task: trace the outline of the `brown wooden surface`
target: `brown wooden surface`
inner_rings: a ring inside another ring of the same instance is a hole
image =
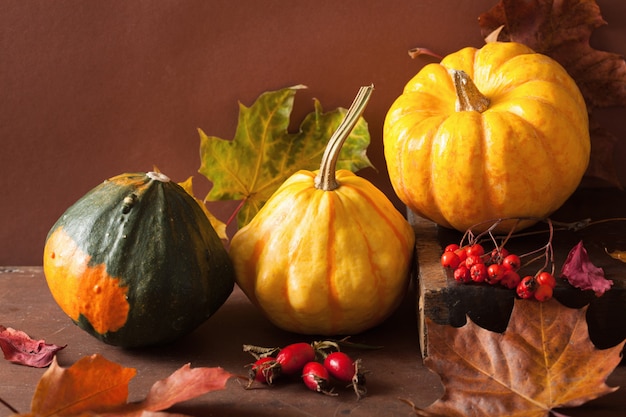
[[[40,267],[5,268],[0,272],[0,324],[22,330],[36,338],[42,338],[49,342],[68,346],[58,354],[59,365],[67,367],[83,356],[98,353],[124,366],[137,368],[137,375],[131,383],[131,399],[136,400],[145,396],[151,384],[188,362],[193,366],[221,366],[230,372],[245,375],[247,371],[246,365],[253,361],[249,354],[242,351],[242,345],[280,346],[297,341],[321,340],[280,331],[260,316],[238,288],[218,313],[191,335],[169,346],[136,350],[127,350],[103,344],[78,328],[61,312],[49,293]],[[442,393],[438,378],[421,365],[413,301],[415,295],[409,295],[401,308],[385,325],[359,336],[354,337],[352,341],[384,346],[381,350],[355,352],[369,371],[368,378],[369,396],[357,402],[353,392],[340,388],[338,397],[328,397],[308,391],[299,381],[278,384],[271,389],[264,387],[252,390],[244,390],[243,385],[234,379],[229,382],[226,390],[209,394],[178,407],[179,411],[199,416],[243,415],[250,416],[283,416],[306,415],[328,416],[339,414],[402,416],[410,415],[411,408],[399,399],[406,399],[425,407]],[[44,370],[15,365],[3,360],[0,363],[0,396],[22,412],[28,411],[36,384]],[[0,406],[0,416],[11,414]]]
[[[83,356],[99,353],[123,366],[137,368],[137,375],[130,384],[130,400],[141,400],[155,381],[165,377],[184,364],[190,362],[192,366],[221,366],[230,372],[244,374],[251,357],[242,351],[242,344],[249,343],[264,346],[275,346],[308,339],[278,330],[262,318],[238,288],[219,312],[191,335],[170,346],[136,350],[125,350],[103,344],[76,327],[57,307],[49,293],[40,267],[2,267],[0,271],[0,324],[25,331],[33,337],[46,339],[49,343],[68,344],[58,355],[59,365],[67,367]],[[196,416],[326,416],[341,415],[368,416],[411,416],[413,410],[400,399],[408,400],[421,407],[427,406],[441,395],[442,387],[437,376],[423,366],[420,358],[415,309],[415,292],[412,288],[398,312],[378,328],[354,337],[352,341],[375,345],[384,345],[383,349],[358,352],[368,370],[369,395],[358,402],[349,390],[339,389],[339,397],[328,397],[308,391],[298,382],[281,383],[270,389],[266,387],[246,391],[236,379],[230,380],[225,390],[208,394],[178,406],[174,410]],[[22,412],[27,412],[36,384],[45,370],[15,365],[0,359],[0,396]],[[571,416],[616,417],[626,409],[626,399],[621,390],[566,413]],[[608,380],[609,385],[626,386],[626,367],[619,367]],[[0,416],[9,416],[10,412],[0,407]]]

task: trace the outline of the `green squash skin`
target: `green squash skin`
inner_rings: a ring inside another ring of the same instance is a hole
[[[133,173],[111,178],[90,191],[67,210],[53,227],[48,237],[61,226],[83,252],[91,255],[90,266],[104,264],[109,276],[120,278],[123,284],[128,287],[127,298],[130,308],[126,324],[117,331],[98,334],[82,314],[76,324],[99,339],[109,344],[125,347],[136,347],[168,343],[194,330],[221,307],[234,289],[234,271],[229,255],[198,202],[176,183],[156,180],[143,173]],[[128,197],[135,194],[134,203]]]

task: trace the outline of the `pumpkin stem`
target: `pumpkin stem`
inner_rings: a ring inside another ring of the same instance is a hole
[[[331,191],[339,187],[339,185],[336,180],[336,164],[342,147],[345,141],[350,134],[357,123],[367,104],[374,87],[371,85],[360,88],[357,95],[337,129],[330,138],[327,146],[322,157],[320,169],[315,179],[315,187],[320,190]]]
[[[464,71],[451,69],[449,72],[452,78],[455,88],[457,96],[456,107],[456,112],[465,111],[471,111],[484,112],[490,106],[490,100],[480,92],[472,80]]]

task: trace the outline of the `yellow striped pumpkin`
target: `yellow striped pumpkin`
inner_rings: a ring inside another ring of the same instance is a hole
[[[235,267],[237,283],[252,302],[276,325],[282,329],[302,334],[331,335],[343,335],[359,333],[379,324],[396,309],[406,290],[415,237],[412,228],[384,194],[368,181],[346,170],[335,171],[336,161],[341,146],[365,107],[372,87],[363,87],[344,121],[330,140],[319,171],[299,171],[286,180],[251,221],[236,233],[231,242],[230,253]]]

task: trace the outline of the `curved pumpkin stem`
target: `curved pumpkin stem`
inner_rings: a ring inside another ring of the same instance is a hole
[[[457,96],[456,107],[456,111],[471,111],[484,112],[490,106],[490,100],[480,92],[472,80],[464,71],[451,69],[449,72],[452,78],[455,88]]]
[[[357,95],[337,129],[330,138],[323,155],[319,172],[315,179],[315,187],[320,190],[331,191],[339,187],[339,185],[336,180],[336,164],[342,147],[345,141],[350,134],[357,123],[367,104],[374,87],[371,85],[360,88]]]

